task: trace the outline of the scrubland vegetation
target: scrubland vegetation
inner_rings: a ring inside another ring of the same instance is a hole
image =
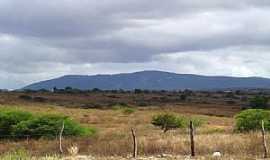
[[[3,117],[8,118],[11,112],[22,115],[14,117],[22,118],[17,121],[15,125],[10,125],[10,130],[2,130],[0,126],[0,147],[1,159],[8,159],[9,156],[34,157],[43,157],[49,154],[56,159],[60,156],[70,156],[68,149],[72,146],[77,146],[79,150],[79,155],[90,155],[104,159],[111,157],[111,159],[120,159],[120,157],[130,157],[132,150],[132,139],[130,129],[134,128],[137,134],[139,155],[147,157],[152,156],[157,157],[162,154],[168,154],[177,156],[183,158],[190,154],[190,147],[189,131],[186,124],[191,120],[195,122],[195,140],[197,159],[211,159],[212,153],[218,151],[222,153],[224,159],[228,159],[232,157],[235,159],[252,159],[261,158],[263,154],[262,138],[259,130],[260,128],[261,120],[265,120],[265,126],[268,131],[269,127],[269,112],[261,109],[241,111],[245,108],[252,108],[250,104],[253,95],[228,95],[228,93],[218,94],[204,93],[211,97],[215,96],[217,101],[212,102],[202,98],[204,94],[198,93],[189,93],[186,100],[182,100],[181,96],[183,93],[173,93],[149,94],[143,93],[129,94],[91,93],[91,95],[79,94],[31,93],[2,93],[0,96],[0,122]],[[39,128],[39,130],[31,127],[45,123],[47,127],[52,127],[51,131],[54,136],[28,137],[18,137],[14,136],[21,132],[35,135],[34,132],[45,134],[49,129]],[[63,141],[64,153],[61,155],[59,151],[59,143],[58,136],[64,119],[68,129],[69,123],[76,132],[67,132],[72,130],[65,130]],[[168,94],[173,94],[165,101],[154,102],[148,99],[162,99]],[[147,106],[140,106],[136,105],[138,101],[147,103]],[[169,126],[166,124],[172,124],[168,130],[164,134],[164,126]],[[36,101],[33,97],[42,97],[44,101]],[[227,103],[227,97],[236,102],[232,104]],[[240,100],[242,96],[248,97],[249,100],[244,101]],[[7,138],[3,135],[13,135],[14,139]],[[198,103],[198,99],[205,101],[208,103]],[[177,101],[171,97],[180,97]],[[80,136],[68,136],[72,133]],[[85,107],[86,105],[93,106],[99,107]],[[267,133],[267,139],[270,138]],[[270,141],[267,142],[270,147]],[[0,123],[1,126],[6,124]],[[104,100],[100,100],[102,96]],[[107,104],[111,104],[110,108]],[[13,122],[9,120],[5,122]],[[8,131],[11,133],[3,133]]]
[[[72,136],[86,136],[94,134],[95,130],[93,128],[89,128],[83,127],[78,123],[69,118],[69,117],[58,114],[51,114],[39,113],[38,115],[34,115],[30,112],[24,111],[17,109],[12,109],[8,106],[4,106],[0,111],[0,137],[7,139],[19,139],[27,137],[28,138],[36,138],[34,139],[43,138],[55,138],[57,134],[58,136],[59,130],[63,124],[64,126],[63,136],[71,137]]]

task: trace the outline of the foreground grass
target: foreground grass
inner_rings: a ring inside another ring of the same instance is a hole
[[[8,156],[4,156],[0,157],[1,159],[2,160],[134,160],[133,158],[129,158],[113,156],[109,157],[102,157],[84,156],[76,156],[66,157],[54,156],[36,157],[19,157],[16,155],[6,155]],[[188,156],[173,156],[165,157],[159,156],[153,157],[155,156],[151,156],[149,157],[139,157],[136,159],[141,160],[259,160],[259,158],[241,157],[224,156],[222,157],[216,158],[211,156],[193,157],[192,158]]]
[[[23,150],[18,150],[13,152],[2,154],[4,155],[0,155],[0,159],[3,160],[135,160],[130,155],[126,157],[114,156],[105,157],[91,156],[86,156],[74,154],[72,154],[69,156],[65,156],[55,155],[51,156],[35,157],[30,156],[30,155],[27,151]],[[210,155],[192,157],[188,156],[173,155],[167,154],[160,154],[162,155],[152,156],[143,156],[136,158],[139,160],[254,160],[252,159],[256,160],[260,159],[257,157],[253,157],[253,158],[246,156],[231,156],[223,155],[220,157],[214,157]]]
[[[202,134],[195,137],[196,143],[196,151],[197,155],[205,156],[211,154],[216,151],[220,151],[223,155],[238,156],[248,156],[252,157],[256,156],[260,157],[263,153],[263,149],[261,143],[261,138],[259,133],[241,134],[232,135],[215,133],[217,134],[206,135]],[[74,144],[78,146],[80,150],[79,154],[98,156],[114,156],[116,155],[125,157],[132,153],[132,139],[128,136],[122,136],[117,134],[115,135],[111,135],[87,139],[83,138],[71,139],[65,139],[63,144],[65,153],[65,155],[69,155],[67,149]],[[175,155],[189,155],[190,151],[189,146],[189,137],[186,135],[180,135],[176,133],[172,133],[166,135],[156,134],[151,137],[148,135],[142,135],[138,137],[139,145],[139,155],[151,156],[152,155],[159,155],[163,153]],[[40,139],[42,140],[36,140],[13,142],[3,142],[0,144],[2,153],[5,153],[13,150],[22,148],[28,151],[32,156],[40,156],[50,154],[59,154],[58,141],[54,140],[49,141]]]

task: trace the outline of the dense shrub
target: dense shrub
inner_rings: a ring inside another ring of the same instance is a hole
[[[265,128],[268,130],[270,130],[270,111],[265,110],[261,109],[249,109],[241,112],[235,117],[236,121],[236,130],[241,132],[258,130],[261,129],[261,123],[263,119],[265,123]]]
[[[161,114],[157,115],[152,118],[152,124],[161,128],[164,132],[165,133],[170,130],[172,129],[181,128],[185,127],[185,121],[183,117],[180,117],[173,114],[165,113],[166,114]]]
[[[11,135],[13,128],[13,126],[23,121],[26,121],[33,118],[32,114],[28,112],[12,110],[2,109],[0,111],[0,136],[3,135]]]
[[[12,137],[21,138],[27,135],[31,138],[39,138],[43,137],[48,138],[52,138],[59,134],[64,121],[65,127],[64,131],[62,136],[82,136],[91,135],[95,133],[94,129],[82,127],[80,124],[72,120],[68,117],[60,115],[35,115],[35,116],[30,113],[22,111],[14,111],[8,110],[10,111],[0,111],[0,135],[4,135]]]
[[[14,126],[12,134],[17,135],[32,135],[30,136],[36,138],[45,137],[52,138],[59,134],[61,127],[64,121],[65,128],[64,126],[64,129],[63,136],[83,136],[88,135],[88,134],[93,132],[95,130],[92,130],[85,128],[81,126],[77,123],[71,120],[70,118],[62,116],[56,115],[42,115],[44,116],[33,117],[35,118],[25,121],[23,121]]]
[[[268,108],[268,103],[269,99],[267,97],[263,96],[255,96],[254,98],[250,99],[250,100],[249,104],[251,108],[256,109],[263,109]]]

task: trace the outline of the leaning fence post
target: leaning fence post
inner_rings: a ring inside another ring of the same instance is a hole
[[[59,147],[60,153],[63,153],[62,142],[62,137],[65,126],[64,121],[63,122],[62,126],[59,136]]]
[[[266,140],[265,129],[264,124],[264,120],[262,120],[261,125],[262,136],[264,151],[264,158],[268,158],[268,153]]]
[[[192,121],[190,121],[190,127],[189,125],[190,129],[190,135],[191,149],[191,156],[194,157],[195,155],[195,150],[194,135],[194,126]]]
[[[137,158],[138,151],[137,140],[135,131],[132,127],[131,129],[133,141],[133,158]]]

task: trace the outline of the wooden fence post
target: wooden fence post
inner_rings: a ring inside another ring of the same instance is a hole
[[[135,131],[133,128],[131,129],[133,141],[133,158],[137,158],[138,151],[137,140]]]
[[[195,149],[194,134],[194,126],[192,121],[190,121],[190,127],[189,125],[190,129],[190,135],[191,149],[191,156],[194,157],[195,155]]]
[[[63,122],[62,126],[59,136],[59,147],[60,153],[63,153],[62,142],[62,137],[65,126],[64,121]]]
[[[264,151],[264,158],[268,158],[268,153],[266,140],[265,129],[264,124],[264,120],[262,120],[261,125],[262,136]]]
[[[26,135],[27,144],[29,144],[29,135]]]

